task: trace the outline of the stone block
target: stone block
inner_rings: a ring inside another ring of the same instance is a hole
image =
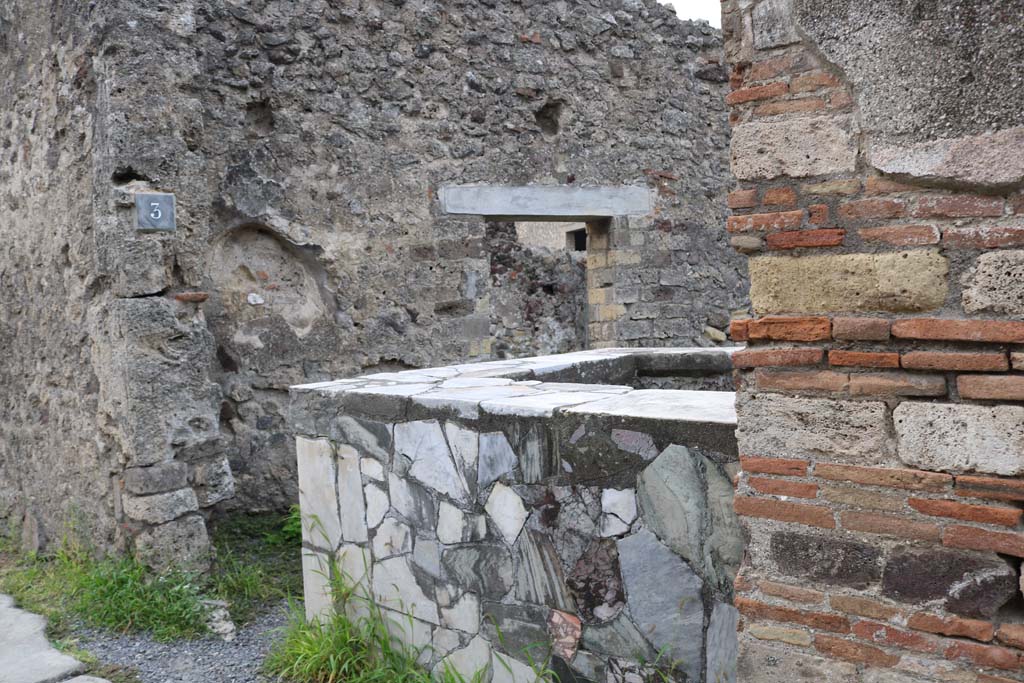
[[[302,554],[302,563],[305,617],[309,621],[328,619],[334,612],[333,598],[331,588],[330,562],[325,554],[303,549]]]
[[[581,221],[628,216],[645,216],[653,210],[652,192],[645,187],[634,186],[600,187],[551,186],[527,186],[523,187],[477,185],[473,186],[447,186],[440,188],[439,197],[443,210],[450,214],[476,215],[503,220],[550,220]]]
[[[429,488],[459,501],[467,501],[469,497],[468,485],[462,474],[456,467],[446,439],[439,422],[435,420],[430,420],[395,424],[394,432],[395,456],[405,456],[411,463],[408,472],[409,476],[416,479]]]
[[[332,551],[337,548],[341,540],[341,523],[336,486],[336,474],[334,451],[330,443],[324,439],[313,440],[302,437],[296,437],[296,451],[298,466],[299,492],[299,502],[302,516],[303,539],[306,543]]]
[[[200,508],[206,508],[234,497],[235,493],[235,481],[229,461],[225,456],[211,461],[197,463],[192,466],[191,477]]]
[[[991,620],[999,609],[1015,597],[1018,591],[1017,574],[1009,563],[995,556],[988,556],[938,549],[921,551],[899,547],[886,563],[882,579],[882,594],[889,598],[903,602],[924,603],[941,600],[948,611],[967,617]]]
[[[1024,472],[1024,406],[981,406],[961,404],[942,404],[903,402],[893,413],[900,460],[907,465],[926,470],[952,472],[966,472],[973,471],[1003,475],[1018,475]]]
[[[706,680],[710,683],[737,683],[737,658],[738,654],[737,631],[739,613],[732,605],[718,602],[713,606],[707,633],[706,656],[707,667]]]
[[[567,587],[557,551],[549,536],[528,528],[521,536],[515,548],[517,570],[515,576],[515,592],[517,599],[534,604],[542,604],[561,611],[575,612],[575,603]]]
[[[897,253],[863,254],[845,254],[798,257],[778,256],[763,256],[751,259],[749,263],[752,305],[759,314],[851,312],[922,312],[940,308],[945,302],[948,286],[947,276],[949,268],[947,259],[937,251],[929,249]]]
[[[880,559],[882,554],[880,549],[875,545],[825,536],[792,532],[777,532],[770,536],[770,555],[773,562],[783,574],[797,579],[806,578],[829,584],[862,589],[878,580],[881,575]]]
[[[125,513],[128,518],[150,524],[161,524],[178,518],[188,513],[198,511],[198,502],[194,491],[190,487],[175,491],[145,496],[122,495],[122,505]]]
[[[342,540],[352,543],[361,543],[367,541],[367,524],[365,504],[363,496],[362,478],[358,454],[350,445],[339,445],[336,450],[337,457],[335,465],[337,476],[337,488],[339,500],[344,502],[343,507],[339,507]]]
[[[436,625],[440,623],[438,607],[435,601],[429,598],[420,586],[414,575],[407,556],[398,556],[374,564],[372,575],[372,587],[374,597],[382,607],[413,617],[418,620]]]
[[[509,550],[503,546],[492,544],[477,544],[446,549],[442,556],[442,565],[455,581],[466,589],[487,599],[502,599],[513,585],[513,562]]]
[[[856,136],[857,126],[850,117],[821,117],[794,118],[782,121],[758,121],[742,123],[733,128],[732,143],[732,167],[734,175],[741,181],[774,179],[783,176],[798,178],[839,173],[851,173],[855,171],[857,155]]]
[[[1024,315],[1024,251],[1013,250],[985,253],[979,256],[974,269],[965,275],[962,297],[963,308],[968,313],[1002,314],[1020,318]]]
[[[854,664],[797,652],[785,647],[768,645],[744,638],[739,645],[738,681],[755,683],[860,683],[857,669]]]
[[[798,42],[800,37],[796,29],[791,0],[764,0],[754,7],[752,14],[754,37],[754,46],[759,50],[783,46]]]
[[[624,586],[629,599],[629,610],[641,632],[647,633],[649,641],[669,661],[677,661],[690,679],[698,680],[704,665],[702,580],[684,562],[649,531],[643,530],[617,542]]]
[[[139,534],[135,541],[135,555],[142,562],[159,571],[175,568],[187,571],[204,571],[209,567],[210,559],[209,540],[203,518],[197,514],[190,514],[170,522],[149,528]]]
[[[774,395],[741,396],[737,403],[740,418],[737,436],[740,452],[751,455],[798,457],[826,457],[832,461],[866,465],[891,463],[896,456],[895,441],[888,423],[888,412],[885,403],[790,397]]]
[[[138,467],[128,468],[124,473],[125,492],[137,495],[146,495],[171,491],[186,487],[188,479],[188,467],[185,462],[171,461],[145,467]]]

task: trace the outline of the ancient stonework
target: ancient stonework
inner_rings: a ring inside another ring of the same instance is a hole
[[[726,0],[722,4],[727,53],[732,64],[733,167],[739,184],[728,200],[735,214],[725,224],[736,249],[750,256],[752,318],[734,320],[731,338],[749,345],[735,355],[741,469],[734,506],[748,541],[735,590],[741,621],[737,664],[740,680],[761,683],[927,683],[1011,683],[1024,677],[1020,574],[1024,551],[1020,503],[1024,498],[1024,382],[1021,268],[1024,239],[1024,146],[1020,60],[1024,5],[1018,1]]]
[[[39,549],[74,525],[101,548],[145,548],[152,561],[176,556],[199,569],[207,563],[203,519],[228,510],[280,510],[297,499],[296,452],[286,417],[288,385],[382,371],[609,346],[723,345],[731,311],[745,307],[745,266],[718,228],[725,216],[728,134],[721,34],[707,25],[680,21],[654,0],[551,3],[213,0],[158,4],[124,0],[96,3],[11,1],[0,9],[0,234],[0,345],[6,354],[0,369],[0,517],[24,529],[27,546]],[[448,211],[439,199],[446,187],[470,185],[627,188],[649,200],[649,211],[592,221],[583,251],[539,249],[522,243],[513,224]],[[174,193],[176,229],[151,230],[170,216],[142,202],[151,193]],[[351,438],[371,439],[362,426],[352,425]]]
[[[468,680],[481,671],[485,682],[505,681],[511,669],[517,681],[535,681],[530,662],[549,662],[562,681],[589,683],[625,682],[736,683],[737,611],[732,605],[733,579],[742,557],[743,537],[731,505],[736,458],[732,392],[656,391],[599,383],[603,367],[621,382],[624,369],[719,368],[729,365],[730,350],[619,349],[370,375],[355,379],[292,388],[292,422],[297,425],[301,506],[303,514],[307,618],[316,619],[333,609],[360,610],[371,597],[386,610],[403,615],[401,638],[409,644],[435,643],[425,662],[437,670],[452,664]],[[392,435],[371,443],[338,435],[329,425],[340,413],[354,420],[380,419],[373,431]],[[322,569],[346,573],[354,598],[322,597]],[[382,500],[379,513],[370,514],[371,491]],[[355,556],[361,564],[343,558],[333,565],[326,558]]]

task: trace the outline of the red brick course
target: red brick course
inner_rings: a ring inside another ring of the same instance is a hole
[[[968,475],[956,476],[955,492],[958,496],[998,500],[1024,501],[1024,481],[1017,479],[1007,479]]]
[[[948,341],[962,341],[1004,343],[1024,343],[1024,322],[1014,322],[987,320],[959,320],[924,318],[896,320],[891,329],[892,335],[899,338]]]
[[[965,521],[1014,527],[1020,523],[1024,510],[1012,508],[965,504],[954,501],[929,499],[910,498],[907,503],[914,509],[923,514],[939,517],[946,517]]]
[[[1017,533],[997,532],[975,527],[957,525],[945,528],[942,538],[943,544],[949,547],[995,552],[1024,558],[1024,535]]]
[[[1019,654],[1011,650],[995,646],[976,644],[964,641],[951,643],[945,652],[946,659],[968,661],[979,666],[1010,670],[1018,670],[1022,667]]]
[[[751,477],[748,482],[751,488],[760,493],[770,495],[775,495],[807,499],[812,499],[817,497],[818,486],[815,484],[757,477]]]
[[[770,366],[803,366],[816,365],[822,361],[824,354],[823,350],[818,348],[800,348],[766,349],[757,348],[738,351],[733,354],[733,366],[742,369],[748,368]]]
[[[840,514],[840,518],[843,528],[854,531],[920,540],[933,541],[939,540],[941,536],[941,528],[933,524],[908,520],[902,517],[855,511],[845,511]]]
[[[991,641],[994,636],[995,628],[991,623],[983,621],[952,616],[942,616],[925,613],[917,613],[910,617],[907,624],[910,628],[946,636],[965,637],[984,642]]]
[[[957,381],[958,390],[962,398],[985,400],[1003,400],[1020,401],[1024,400],[1024,376],[1016,375],[974,375],[972,376],[958,376]]]
[[[850,632],[850,622],[844,615],[807,611],[791,608],[772,605],[744,597],[736,597],[734,606],[745,616],[751,619],[794,623],[821,630],[844,634]]]
[[[1009,369],[1009,364],[1005,353],[975,353],[916,351],[903,354],[900,362],[905,369],[925,370],[968,371],[1005,371]]]
[[[878,352],[859,352],[853,351],[831,350],[828,356],[830,365],[837,366],[865,367],[870,368],[898,368],[900,364],[900,357],[898,353]]]
[[[973,217],[998,217],[1003,215],[1005,203],[1002,198],[964,195],[925,197],[920,199],[913,215],[920,218],[941,217],[950,218]]]
[[[900,615],[900,610],[872,599],[859,596],[831,595],[829,599],[831,607],[836,610],[846,613],[873,619],[888,620]]]
[[[842,481],[848,481],[861,484],[903,489],[936,492],[947,490],[953,481],[953,477],[946,474],[907,469],[876,468],[859,466],[818,463],[815,467],[813,476],[824,479]]]
[[[876,318],[849,318],[837,317],[832,320],[834,339],[843,340],[884,341],[889,339],[891,323],[889,320]]]
[[[947,393],[947,389],[945,377],[938,375],[920,375],[908,373],[891,372],[889,373],[870,373],[852,374],[850,378],[850,394],[856,396],[942,396]]]
[[[748,321],[747,328],[747,337],[751,340],[800,341],[806,342],[826,341],[831,338],[831,326],[828,317],[767,317]]]
[[[816,590],[792,586],[785,584],[769,581],[762,581],[758,586],[762,593],[794,602],[806,604],[820,604],[824,602],[825,594]]]
[[[776,250],[787,250],[801,248],[812,248],[833,247],[842,245],[845,237],[846,231],[842,229],[821,229],[819,230],[801,230],[772,233],[766,236],[765,241],[769,249]]]
[[[762,518],[822,528],[835,528],[835,521],[831,510],[825,507],[779,501],[771,499],[737,496],[734,501],[734,507],[737,515]]]
[[[731,209],[738,209],[753,208],[759,205],[757,190],[737,190],[729,193],[727,200],[728,207]]]
[[[935,226],[921,225],[908,225],[906,226],[894,226],[867,228],[859,229],[858,233],[862,240],[869,242],[880,242],[895,246],[921,246],[938,244],[940,240],[940,232]]]
[[[838,213],[841,218],[847,220],[880,219],[887,219],[900,218],[906,215],[907,209],[905,202],[891,199],[859,199],[840,204]]]
[[[806,476],[810,462],[803,460],[747,456],[740,456],[741,470],[752,473],[770,474],[792,476]]]
[[[939,639],[917,633],[902,630],[885,624],[868,621],[860,621],[853,626],[852,631],[856,636],[880,645],[903,648],[933,654],[941,651],[944,645]]]
[[[726,97],[726,104],[733,105],[739,104],[776,97],[786,94],[789,90],[789,86],[784,82],[780,81],[763,85],[740,89],[729,93]]]
[[[759,390],[801,393],[843,393],[848,390],[850,378],[848,374],[825,370],[811,371],[784,371],[759,369],[755,371],[755,383]]]
[[[757,231],[789,230],[801,227],[805,215],[803,210],[793,211],[753,214],[728,217],[727,231],[731,233]]]
[[[984,249],[1024,246],[1024,227],[993,227],[974,226],[970,227],[963,227],[947,228],[943,233],[943,243],[950,247]]]
[[[863,663],[871,666],[888,667],[894,666],[901,660],[898,655],[889,654],[873,646],[861,644],[856,642],[834,637],[822,635],[816,635],[814,643],[816,649],[823,654],[830,657],[857,663]]]

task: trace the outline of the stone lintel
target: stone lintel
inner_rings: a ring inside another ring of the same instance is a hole
[[[478,215],[489,219],[513,221],[548,221],[553,220],[581,222],[631,216],[642,216],[650,214],[653,208],[651,191],[645,187],[634,186],[602,187],[465,185],[442,187],[439,194],[442,209],[445,213],[460,215]]]

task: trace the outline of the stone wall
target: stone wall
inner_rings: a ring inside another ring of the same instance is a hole
[[[285,421],[286,389],[291,384],[475,358],[555,352],[593,345],[719,344],[731,310],[745,307],[744,266],[717,229],[725,213],[727,138],[721,36],[707,26],[681,22],[654,0],[538,3],[270,0],[155,3],[115,0],[91,5],[57,2],[52,13],[29,3],[8,3],[0,16],[0,86],[14,105],[4,111],[0,131],[4,245],[2,335],[11,359],[4,366],[3,512],[58,537],[75,510],[103,548],[138,540],[158,565],[185,547],[199,565],[206,538],[199,512],[280,509],[297,499],[294,446]],[[440,186],[465,183],[645,186],[657,193],[654,215],[614,225],[595,262],[587,294],[578,264],[517,252],[506,271],[492,252],[483,219],[444,215],[435,199]],[[135,230],[133,195],[144,190],[175,193],[178,230],[154,235]]]
[[[422,663],[434,668],[453,667],[468,679],[484,670],[483,682],[535,681],[530,663],[546,664],[561,680],[583,683],[735,682],[737,613],[732,604],[732,584],[744,544],[732,506],[735,459],[733,393],[636,390],[617,384],[653,365],[710,377],[730,368],[729,351],[671,350],[609,350],[375,375],[293,388],[292,420],[297,429],[300,496],[304,525],[303,567],[307,617],[315,620],[340,608],[359,615],[373,599],[402,641],[423,650]],[[329,579],[340,579],[355,596],[346,600],[330,590]]]
[[[1019,581],[1024,544],[1020,521],[1024,467],[1024,329],[1020,273],[1024,258],[1024,131],[1019,91],[1024,9],[1018,1],[913,3],[878,1],[729,0],[722,5],[732,74],[733,169],[740,186],[730,196],[729,230],[734,247],[749,255],[754,318],[734,323],[731,336],[750,345],[738,355],[738,441],[743,469],[735,505],[750,539],[737,587],[741,617],[740,680],[753,681],[921,682],[996,683],[1024,680],[1024,615]]]

